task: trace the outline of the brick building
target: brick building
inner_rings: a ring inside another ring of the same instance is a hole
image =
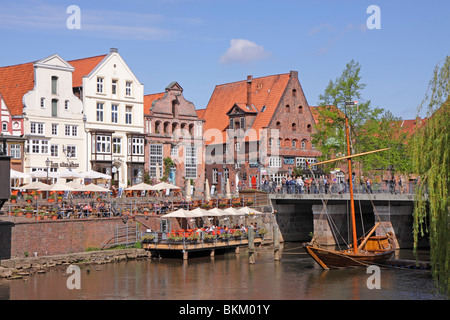
[[[146,137],[145,149],[146,169],[149,173],[150,178],[156,180],[157,169],[161,179],[164,175],[164,158],[171,158],[174,164],[170,169],[167,177],[167,181],[184,189],[188,180],[195,188],[195,194],[200,196],[204,189],[205,174],[204,151],[203,126],[205,120],[199,119],[193,103],[185,99],[183,95],[183,88],[176,82],[172,82],[166,87],[164,92],[144,96],[144,130]]]
[[[233,194],[238,183],[243,187],[254,187],[264,179],[273,180],[279,184],[284,177],[293,174],[293,169],[298,166],[306,168],[306,161],[313,163],[320,154],[311,143],[311,135],[314,129],[314,120],[298,78],[298,72],[292,70],[290,73],[255,78],[248,76],[246,80],[216,86],[208,104],[205,110],[198,111],[205,120],[205,129],[206,149],[205,153],[206,165],[206,177],[215,190],[220,193],[225,193],[226,180],[229,179]]]

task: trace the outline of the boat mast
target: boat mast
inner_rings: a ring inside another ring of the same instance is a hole
[[[358,249],[356,229],[355,213],[354,200],[353,189],[352,172],[352,168],[351,157],[346,160],[348,161],[349,179],[350,194],[351,216],[352,225],[353,239],[353,249],[355,254],[357,253]],[[350,141],[349,134],[349,126],[347,114],[346,107],[352,105],[354,105],[358,102],[350,101],[345,101],[345,128],[347,144],[347,156],[351,156]]]

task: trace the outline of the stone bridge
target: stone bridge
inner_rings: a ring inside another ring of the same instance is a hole
[[[275,193],[268,196],[284,241],[300,241],[305,242],[310,240],[313,232],[320,244],[329,245],[351,243],[351,223],[349,218],[350,206],[350,194],[279,194]],[[354,198],[356,225],[358,238],[369,231],[377,221],[382,221],[377,231],[379,235],[389,231],[394,234],[397,248],[412,248],[413,244],[412,228],[413,224],[412,215],[414,203],[414,194],[399,194],[381,193],[373,194],[355,193]],[[425,239],[421,239],[419,246],[425,246],[429,245]],[[338,231],[333,234],[332,229]]]

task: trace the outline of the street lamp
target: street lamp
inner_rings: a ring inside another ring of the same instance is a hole
[[[47,160],[46,159],[45,164],[47,168],[47,183],[48,185],[49,173],[49,168],[52,163],[52,162],[48,157]],[[47,197],[48,199],[48,189],[46,192]]]

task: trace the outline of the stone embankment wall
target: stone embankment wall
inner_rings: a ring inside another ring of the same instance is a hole
[[[0,261],[0,278],[18,278],[31,275],[37,273],[44,273],[50,268],[61,267],[68,266],[72,264],[93,264],[95,265],[114,262],[139,259],[147,259],[151,257],[150,252],[143,249],[119,249],[117,250],[112,250],[85,252],[52,256],[38,257],[19,258],[4,260]]]

